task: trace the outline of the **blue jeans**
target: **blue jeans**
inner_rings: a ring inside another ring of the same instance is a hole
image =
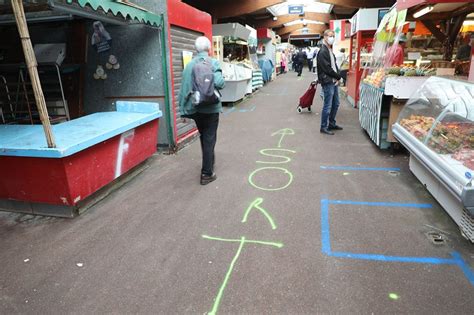
[[[327,129],[328,127],[332,127],[336,126],[336,122],[335,118],[340,104],[339,99],[339,94],[338,87],[332,83],[328,84],[322,85],[322,91],[324,95],[323,102],[323,107],[321,121],[321,129]]]

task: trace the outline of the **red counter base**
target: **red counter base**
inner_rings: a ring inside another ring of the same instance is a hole
[[[80,207],[87,206],[88,198],[93,194],[151,156],[155,153],[158,133],[158,119],[150,122],[67,157],[61,158],[39,158],[0,156],[0,210],[22,212],[67,217],[71,217],[78,213]]]
[[[349,102],[353,107],[358,108],[359,94],[359,89],[362,75],[362,71],[355,71],[349,70],[347,76],[347,81],[346,81],[348,100]]]

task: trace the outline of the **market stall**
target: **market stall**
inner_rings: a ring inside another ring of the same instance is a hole
[[[212,40],[212,20],[210,14],[199,10],[179,0],[154,0],[153,3],[166,2],[167,26],[167,31],[170,36],[167,42],[166,52],[168,51],[170,87],[167,88],[172,94],[168,96],[170,105],[170,117],[166,116],[170,122],[168,142],[173,146],[179,147],[195,137],[198,133],[194,120],[180,116],[178,106],[178,97],[181,85],[183,71],[187,62],[191,60],[195,52],[194,44],[197,37],[204,36]]]
[[[153,56],[153,61],[161,54],[159,37],[163,38],[163,17],[146,10],[108,0],[98,2],[80,1],[37,1],[24,3],[17,0],[12,2],[14,14],[2,14],[0,30],[9,45],[2,45],[1,73],[5,94],[1,94],[2,122],[0,129],[0,210],[71,217],[92,202],[97,192],[150,157],[156,150],[159,126],[158,119],[163,116],[159,105],[149,93],[163,88],[163,80],[159,80],[160,68],[152,69],[143,56]],[[54,91],[61,99],[59,105],[49,106]],[[44,57],[55,57],[48,63],[37,63]],[[4,12],[11,12],[11,7],[6,5],[1,8]],[[134,55],[132,51],[141,49],[144,55]],[[30,26],[25,22],[33,18],[37,23]],[[147,101],[133,102],[134,98],[147,98]],[[11,73],[16,73],[17,80],[11,80]],[[51,67],[55,71],[43,70],[43,66]],[[65,116],[61,121],[55,119],[61,114]],[[54,84],[45,80],[45,74]],[[15,31],[19,30],[21,41]]]
[[[395,136],[410,152],[410,169],[413,173],[419,179],[459,226],[463,235],[470,241],[474,243],[474,189],[473,185],[474,169],[474,84],[464,81],[457,81],[443,78],[433,77],[425,82],[411,97],[401,113],[393,129]]]
[[[404,9],[398,10],[395,5],[382,19],[375,36],[373,53],[367,67],[366,76],[360,85],[359,116],[361,127],[365,129],[376,145],[383,149],[395,146],[398,141],[393,135],[392,126],[397,120],[399,113],[410,96],[431,76],[456,76],[467,79],[465,71],[457,71],[455,56],[458,48],[453,49],[448,60],[443,60],[445,46],[424,27],[420,27],[421,22],[411,23],[406,20],[413,16],[413,11]],[[429,24],[425,19],[423,23]]]
[[[250,53],[248,45],[248,41],[251,30],[237,23],[228,23],[224,24],[213,24],[213,45],[214,55],[218,58],[221,63],[224,78],[226,83],[224,89],[220,91],[222,95],[221,102],[235,102],[243,98],[247,93],[248,86],[252,81],[252,72],[253,66],[250,57]]]
[[[360,9],[352,18],[350,22],[351,28],[349,59],[349,68],[347,74],[347,100],[356,108],[359,100],[359,89],[362,76],[371,59],[373,47],[374,35],[381,18],[388,10],[388,8],[378,8],[374,9]]]
[[[257,30],[253,28],[246,24],[246,28],[250,30],[248,41],[249,57],[249,61],[248,65],[250,65],[252,69],[252,79],[249,83],[247,89],[247,94],[250,94],[264,86],[262,70],[260,68],[258,64],[258,60],[257,49],[258,45]]]
[[[257,52],[260,68],[262,69],[264,82],[268,82],[273,80],[276,76],[276,36],[274,32],[267,28],[257,28],[258,44]]]

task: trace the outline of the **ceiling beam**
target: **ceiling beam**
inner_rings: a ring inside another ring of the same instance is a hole
[[[319,21],[328,24],[331,18],[331,14],[321,13],[306,12],[303,16],[295,15],[287,15],[279,16],[277,21],[273,21],[272,19],[267,19],[256,22],[255,26],[259,28],[261,27],[266,28],[273,28],[280,27],[287,23],[299,20],[302,18],[309,20]]]
[[[277,34],[281,36],[300,30],[305,26],[302,24],[298,24],[296,25],[281,28],[277,30],[276,31]],[[323,33],[328,27],[325,25],[313,25],[309,24],[305,27],[307,27],[309,32],[312,33]]]
[[[213,17],[213,18],[220,19],[230,17],[234,17],[252,13],[257,11],[274,5],[279,4],[284,2],[284,0],[242,0],[238,1],[220,1],[219,4],[214,4],[208,9]]]
[[[370,8],[387,7],[391,7],[395,2],[395,0],[319,0],[319,2],[336,5],[338,6],[352,8]]]

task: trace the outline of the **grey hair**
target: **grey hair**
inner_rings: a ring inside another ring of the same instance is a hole
[[[323,37],[329,36],[330,33],[336,34],[335,33],[334,31],[330,29],[326,29],[324,32],[323,36],[325,36]]]
[[[205,52],[209,51],[211,47],[211,43],[209,39],[207,37],[201,36],[202,37],[198,37],[195,41],[195,47],[198,52]]]

